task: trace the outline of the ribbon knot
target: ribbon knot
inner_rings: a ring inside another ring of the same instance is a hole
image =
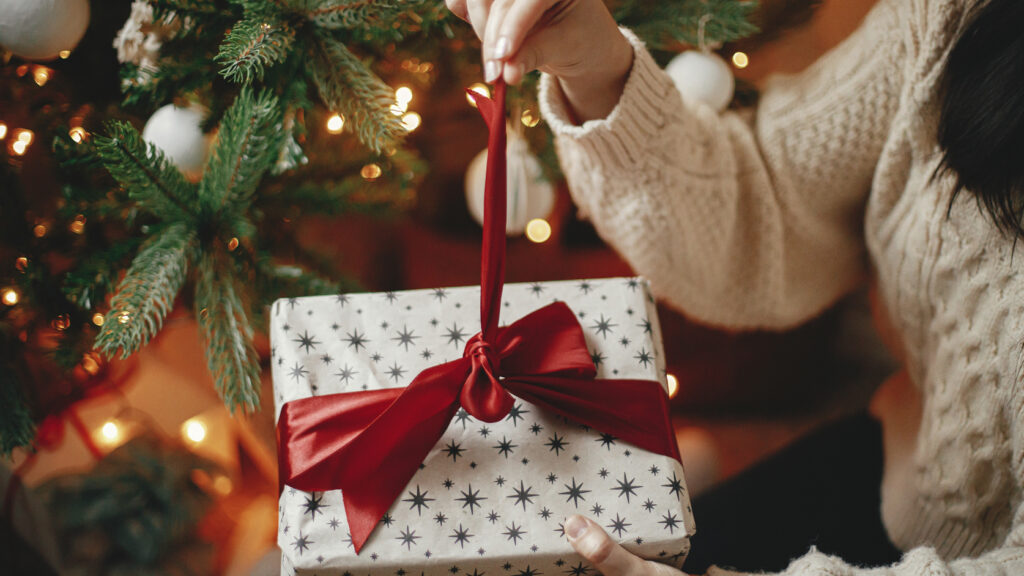
[[[482,333],[478,333],[467,342],[464,357],[469,358],[472,364],[471,370],[460,392],[460,403],[468,413],[479,420],[490,423],[499,421],[509,413],[514,403],[514,399],[505,389],[501,382],[500,369],[500,357],[483,337]]]

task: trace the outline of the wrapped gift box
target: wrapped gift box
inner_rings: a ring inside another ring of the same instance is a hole
[[[572,575],[597,574],[574,552],[561,530],[565,519],[576,512],[597,520],[611,536],[637,555],[680,566],[689,548],[688,539],[695,531],[681,464],[672,457],[656,455],[517,399],[510,413],[500,422],[483,423],[461,409],[357,555],[353,546],[340,490],[308,493],[285,486],[280,498],[279,536],[284,574],[395,575]],[[310,396],[406,386],[421,370],[461,357],[468,338],[479,331],[480,287],[297,298],[277,301],[271,311],[272,364],[277,414],[285,403]],[[614,279],[505,285],[501,311],[503,325],[554,301],[564,301],[579,319],[600,380],[604,378],[656,380],[667,389],[662,346],[654,301],[643,278]]]

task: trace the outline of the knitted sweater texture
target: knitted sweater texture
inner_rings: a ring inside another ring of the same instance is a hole
[[[575,125],[556,78],[544,77],[540,89],[541,111],[555,133],[558,151],[573,199],[603,237],[650,281],[657,295],[699,321],[735,329],[784,329],[812,318],[874,274],[890,322],[899,335],[907,371],[921,398],[920,427],[904,460],[887,466],[883,492],[883,517],[892,540],[907,553],[892,567],[866,570],[814,551],[794,561],[785,575],[1024,576],[1024,394],[1021,371],[1024,358],[1024,260],[1013,261],[1013,239],[1002,235],[966,192],[950,206],[952,178],[933,175],[941,157],[936,140],[941,75],[949,52],[978,0],[881,0],[854,34],[803,73],[768,80],[755,110],[717,114],[701,103],[683,101],[672,82],[629,30],[622,31],[634,46],[635,61],[619,103],[607,118]]]

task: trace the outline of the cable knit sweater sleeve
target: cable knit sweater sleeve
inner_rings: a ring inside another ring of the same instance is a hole
[[[765,88],[756,112],[718,114],[700,102],[684,102],[669,76],[657,66],[640,41],[626,29],[622,31],[634,46],[635,60],[619,104],[607,118],[574,125],[557,80],[545,75],[540,90],[542,113],[556,135],[556,145],[572,196],[584,216],[589,216],[600,235],[626,258],[638,273],[649,278],[656,293],[695,319],[730,328],[785,328],[814,317],[864,278],[863,209],[875,165],[898,101],[903,40],[892,0],[884,0],[868,15],[869,23],[801,75],[774,79]]]

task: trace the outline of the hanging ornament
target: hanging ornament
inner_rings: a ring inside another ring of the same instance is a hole
[[[518,235],[523,233],[529,221],[539,218],[546,218],[553,208],[555,198],[554,189],[551,183],[544,179],[540,162],[530,151],[528,144],[524,138],[510,131],[508,138],[507,155],[507,177],[508,205],[506,225],[506,233],[510,236]],[[486,175],[487,151],[483,150],[473,159],[467,170],[465,178],[465,189],[468,208],[470,213],[479,224],[483,224],[484,194]]]
[[[705,14],[698,23],[698,50],[685,51],[672,59],[666,67],[666,71],[673,81],[685,101],[701,101],[717,112],[723,111],[732,100],[735,88],[735,82],[731,69],[723,59],[711,51],[704,38],[706,24],[711,18],[711,14]]]
[[[0,0],[0,44],[21,58],[32,60],[51,60],[57,58],[62,51],[70,51],[76,46],[83,36],[88,25],[90,14],[88,0]]]
[[[142,134],[143,139],[161,149],[170,161],[190,179],[195,180],[200,178],[207,158],[209,139],[201,129],[203,114],[202,110],[193,106],[183,108],[170,104],[158,109],[145,124]]]

